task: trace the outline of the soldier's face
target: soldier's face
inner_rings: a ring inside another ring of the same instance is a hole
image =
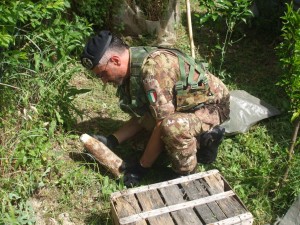
[[[109,59],[106,64],[101,64],[103,65],[98,64],[92,71],[96,74],[97,77],[101,79],[103,83],[111,83],[117,85],[118,85],[122,84],[123,80],[123,78],[121,74],[119,74],[118,66],[113,60]]]
[[[109,62],[108,60],[106,64],[102,64],[102,65],[100,64],[96,65],[96,67],[92,69],[93,72],[99,79],[100,77],[101,81],[104,76],[106,72],[107,66]]]

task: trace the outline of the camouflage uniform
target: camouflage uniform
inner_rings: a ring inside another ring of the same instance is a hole
[[[181,75],[178,57],[176,53],[163,49],[157,49],[151,53],[145,60],[141,68],[141,75],[143,88],[148,99],[148,104],[152,117],[158,120],[162,120],[161,129],[162,127],[162,139],[169,156],[170,156],[173,170],[180,174],[187,174],[193,171],[197,164],[196,152],[199,145],[196,140],[195,136],[207,131],[213,127],[223,122],[229,118],[229,94],[228,90],[222,81],[205,70],[205,75],[207,79],[208,88],[207,97],[208,100],[196,110],[190,110],[182,112],[178,112],[176,104],[176,94],[174,88]],[[146,121],[145,117],[149,117],[149,112],[145,111],[140,121],[143,125]],[[186,74],[189,74],[189,65],[185,63],[184,68]],[[196,81],[199,75],[195,70],[193,77]]]

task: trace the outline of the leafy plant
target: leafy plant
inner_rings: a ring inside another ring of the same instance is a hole
[[[221,59],[219,67],[219,72],[221,72],[223,64],[225,59],[225,55],[228,47],[239,41],[241,39],[235,40],[232,39],[232,35],[238,25],[242,22],[246,23],[248,19],[252,14],[250,7],[252,0],[210,0],[199,0],[201,11],[205,12],[203,16],[198,14],[200,25],[202,25],[207,22],[210,21],[216,22],[218,20],[225,20],[226,28],[226,32],[224,40],[220,44],[216,45],[216,48],[221,51]]]
[[[297,138],[300,125],[300,60],[300,13],[299,15],[300,10],[294,12],[293,3],[287,5],[287,9],[285,14],[282,18],[283,20],[282,35],[283,39],[282,43],[278,46],[277,50],[279,55],[283,71],[282,81],[277,84],[285,88],[286,92],[290,99],[292,118],[291,116],[291,121],[294,122],[294,131],[291,142],[291,145],[289,149],[289,157],[288,164],[292,160],[292,156],[295,148],[299,143],[299,138]],[[283,181],[286,181],[288,175],[289,169],[289,164],[286,173],[284,176]]]
[[[34,217],[34,213],[32,207],[27,203],[23,201],[21,201],[19,205],[16,208],[12,206],[10,202],[13,201],[20,200],[20,196],[17,196],[19,195],[13,193],[9,193],[6,197],[2,198],[2,205],[6,205],[8,208],[7,212],[4,213],[0,219],[0,223],[2,224],[23,225],[31,225],[35,224],[36,221]]]
[[[74,16],[74,22],[68,22],[64,16],[63,11],[69,7],[68,1],[61,0],[53,1],[44,0],[36,3],[19,1],[12,3],[7,3],[8,8],[7,12],[18,12],[21,16],[16,16],[8,22],[14,19],[14,23],[9,23],[6,27],[14,26],[9,35],[14,41],[3,55],[1,64],[3,72],[2,81],[6,85],[3,91],[10,93],[12,88],[19,90],[13,98],[19,102],[18,108],[24,108],[28,104],[28,100],[32,104],[37,104],[41,114],[50,118],[50,122],[54,117],[57,123],[67,125],[71,121],[72,111],[78,113],[71,103],[73,98],[78,94],[85,92],[89,90],[77,90],[68,83],[72,76],[80,67],[74,66],[75,61],[69,57],[79,54],[84,39],[91,31],[91,27],[81,18]],[[6,47],[7,42],[2,42],[2,46]],[[4,98],[3,105],[7,105]],[[19,51],[13,50],[17,48],[21,49]]]
[[[47,184],[47,177],[53,165],[50,163],[53,155],[51,141],[60,124],[70,128],[76,114],[81,114],[72,103],[76,95],[90,91],[86,89],[78,90],[69,82],[74,73],[82,70],[81,66],[76,62],[76,58],[81,51],[83,42],[92,30],[90,24],[84,19],[72,14],[73,21],[68,21],[71,15],[67,14],[70,5],[68,0],[40,0],[38,1],[5,1],[1,3],[0,8],[1,17],[0,42],[1,58],[0,69],[1,78],[0,87],[0,141],[1,145],[0,152],[0,167],[1,175],[0,179],[1,199],[5,199],[1,206],[0,224],[34,224],[33,217],[26,202],[29,196]]]
[[[75,12],[82,17],[85,17],[92,24],[98,29],[103,27],[110,23],[110,19],[112,18],[113,14],[113,6],[114,0],[101,0],[103,1],[95,0],[71,0],[72,4],[72,8],[74,12]],[[118,4],[118,1],[114,3]]]
[[[51,163],[47,160],[52,157],[51,147],[47,137],[47,130],[43,127],[41,123],[35,123],[31,120],[27,120],[20,116],[19,121],[22,123],[23,129],[19,132],[14,131],[5,133],[11,138],[7,140],[0,139],[5,141],[6,151],[0,149],[1,157],[1,169],[4,173],[0,180],[0,185],[1,189],[0,194],[3,200],[0,208],[1,218],[4,224],[34,224],[33,210],[27,202],[28,197],[32,195],[37,189],[41,188],[45,185]],[[29,111],[25,118],[30,118]]]

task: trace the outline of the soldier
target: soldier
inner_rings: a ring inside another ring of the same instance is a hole
[[[95,135],[95,137],[112,149],[135,135],[143,129],[147,129],[152,131],[150,138],[141,158],[135,165],[126,169],[124,176],[124,182],[125,186],[137,185],[148,171],[163,150],[166,150],[171,160],[173,170],[180,175],[186,175],[194,172],[198,162],[205,163],[211,163],[216,159],[218,147],[222,140],[224,131],[219,125],[229,118],[229,91],[220,79],[214,76],[206,70],[202,63],[197,63],[190,57],[178,50],[156,47],[130,47],[117,37],[108,31],[102,31],[90,39],[85,46],[81,59],[82,65],[91,71],[105,83],[111,83],[118,87],[117,94],[120,100],[120,108],[127,113],[131,114],[132,118],[121,128],[109,136]]]

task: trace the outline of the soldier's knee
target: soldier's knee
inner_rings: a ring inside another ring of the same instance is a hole
[[[189,129],[189,124],[188,120],[179,116],[180,115],[173,114],[163,120],[161,126],[163,136],[164,135],[175,138],[179,135],[188,131]]]
[[[165,118],[162,122],[161,127],[162,134],[165,138],[167,135],[170,139],[170,137],[174,137],[176,132],[176,129],[174,120],[173,120],[168,117],[169,118]]]

